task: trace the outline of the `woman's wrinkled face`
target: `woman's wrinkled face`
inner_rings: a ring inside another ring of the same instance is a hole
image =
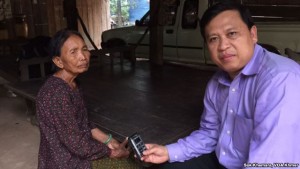
[[[62,47],[61,50],[61,56],[57,57],[54,58],[59,60],[56,64],[59,68],[71,74],[76,75],[77,75],[84,72],[88,70],[89,66],[90,57],[90,53],[83,39],[76,35],[71,35],[65,42]]]
[[[211,58],[218,66],[229,74],[232,79],[239,73],[250,60],[253,54],[255,45],[257,41],[257,31],[254,25],[250,30],[247,26],[243,21],[238,11],[233,10],[229,10],[221,13],[211,20],[205,28],[205,35],[207,44],[210,54]]]

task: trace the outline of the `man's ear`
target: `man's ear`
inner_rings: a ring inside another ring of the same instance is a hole
[[[60,57],[56,56],[52,58],[52,60],[57,67],[61,69],[64,67],[62,61]]]
[[[252,39],[254,43],[257,43],[258,39],[257,32],[257,28],[255,25],[251,27],[250,32]]]

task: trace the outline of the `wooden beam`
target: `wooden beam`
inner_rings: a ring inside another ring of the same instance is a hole
[[[78,31],[78,26],[77,17],[76,13],[77,14],[76,4],[76,0],[64,0],[63,3],[64,14],[67,20],[67,28],[69,29]]]
[[[160,8],[160,0],[151,0],[150,3],[150,63],[154,65],[163,65],[163,26],[159,25],[159,19],[161,16],[159,8]]]

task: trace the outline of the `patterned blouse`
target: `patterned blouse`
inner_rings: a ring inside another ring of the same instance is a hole
[[[87,110],[85,106],[80,88],[72,90],[66,82],[61,79],[54,76],[50,76],[40,90],[37,97],[36,102],[37,116],[39,124],[41,138],[40,143],[38,165],[38,169],[87,169],[91,168],[90,161],[104,157],[110,153],[110,149],[104,144],[99,142],[92,138],[91,131],[94,127],[89,123],[88,118]]]

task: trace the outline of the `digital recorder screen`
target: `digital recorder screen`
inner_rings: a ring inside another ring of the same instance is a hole
[[[138,137],[134,139],[136,143],[140,142],[141,141],[140,137]]]

